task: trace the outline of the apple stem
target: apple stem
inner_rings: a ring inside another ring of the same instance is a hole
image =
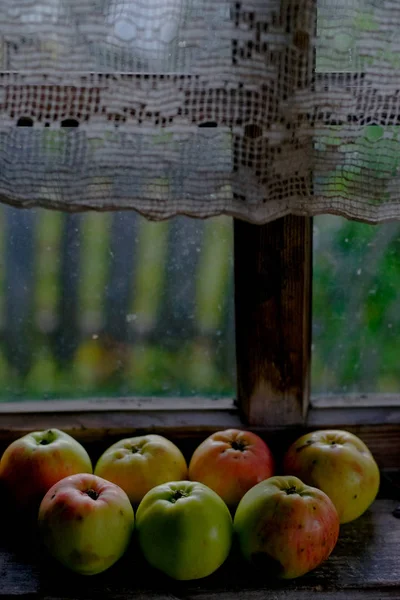
[[[89,489],[84,492],[93,500],[98,500],[96,499],[100,496],[99,495],[96,491],[92,489]]]
[[[174,503],[181,498],[186,497],[189,495],[185,492],[181,490],[176,490],[171,499],[172,502]]]
[[[243,451],[246,447],[246,444],[243,442],[235,440],[236,441],[231,442],[231,445],[232,449],[237,450]]]
[[[53,431],[51,429],[44,432],[44,436],[40,440],[39,445],[47,445],[54,441],[56,437]]]
[[[290,486],[292,487],[288,488],[285,490],[287,495],[292,495],[298,493],[296,487],[297,486]]]

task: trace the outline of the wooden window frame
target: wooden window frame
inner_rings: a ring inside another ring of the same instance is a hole
[[[4,445],[29,431],[56,426],[70,433],[83,442],[101,444],[124,436],[152,431],[197,443],[211,432],[230,427],[247,428],[258,432],[266,438],[278,454],[297,436],[306,431],[321,428],[345,428],[361,436],[370,447],[382,468],[398,468],[400,455],[400,409],[397,396],[342,397],[332,403],[328,397],[310,403],[312,253],[312,218],[291,215],[261,226],[234,220],[235,313],[237,350],[237,400],[195,398],[189,399],[136,398],[102,399],[0,404],[0,444]]]
[[[310,399],[312,264],[312,218],[288,215],[265,225],[255,225],[234,219],[235,320],[236,337],[237,398],[233,400],[136,398],[103,400],[14,403],[0,403],[0,444],[4,444],[28,431],[58,426],[82,441],[97,443],[135,433],[155,431],[169,436],[197,440],[214,431],[230,427],[248,428],[263,434],[278,451],[301,433],[318,428],[345,428],[361,436],[373,451],[380,466],[385,468],[398,467],[400,462],[400,396],[368,396]],[[315,73],[316,80],[325,74]]]

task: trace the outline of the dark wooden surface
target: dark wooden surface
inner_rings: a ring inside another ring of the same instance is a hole
[[[320,597],[335,600],[400,598],[400,520],[391,515],[397,504],[395,488],[390,488],[393,492],[392,498],[379,498],[371,509],[355,522],[342,526],[339,542],[330,558],[319,568],[303,577],[292,581],[276,581],[271,575],[254,573],[234,554],[218,572],[203,580],[192,582],[176,582],[158,574],[145,565],[134,546],[119,563],[103,574],[90,577],[78,576],[60,567],[49,559],[34,536],[29,536],[29,530],[22,533],[15,530],[12,519],[3,513],[3,524],[0,545],[0,598],[13,596],[14,598],[87,600],[91,599],[118,600],[133,598],[143,600],[204,599],[234,600],[283,599],[304,600],[309,598],[310,593],[318,592]]]
[[[80,441],[90,450],[91,445],[95,448],[94,456],[103,451],[113,442],[123,438],[152,432],[161,434],[173,440],[181,447],[187,447],[187,457],[190,457],[196,445],[213,432],[232,427],[251,430],[261,435],[270,446],[275,456],[279,458],[296,438],[311,430],[331,428],[345,429],[361,437],[373,453],[381,468],[397,468],[400,463],[400,407],[377,408],[315,409],[310,410],[305,424],[301,426],[285,427],[249,426],[240,419],[237,409],[228,401],[214,402],[197,399],[191,404],[181,400],[173,401],[173,409],[168,401],[168,410],[162,410],[156,401],[153,407],[151,400],[136,401],[136,408],[127,401],[127,407],[124,411],[121,403],[120,410],[105,411],[103,405],[96,411],[96,402],[91,403],[92,410],[87,410],[88,406],[83,402],[81,409],[49,412],[40,412],[36,403],[32,403],[34,413],[27,413],[25,404],[24,411],[2,413],[0,408],[0,451],[12,441],[23,435],[32,431],[56,427],[65,431]]]
[[[383,408],[394,407],[400,407],[400,394],[396,393],[350,393],[348,394],[325,394],[327,395],[320,394],[311,396],[310,402],[312,407],[317,408],[372,408],[379,407]]]
[[[256,226],[236,220],[235,225],[235,284],[238,399],[247,420],[251,425],[290,425],[302,423],[305,417],[309,392],[310,345],[312,220],[308,218],[288,216],[263,226]]]

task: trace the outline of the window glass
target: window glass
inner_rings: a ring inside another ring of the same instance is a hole
[[[148,395],[167,396],[233,396],[235,387],[235,364],[233,294],[233,248],[232,219],[223,217],[202,221],[181,217],[166,222],[152,223],[132,212],[68,214],[44,210],[20,210],[2,206],[0,213],[1,278],[0,283],[0,375],[2,383],[0,394],[2,400]]]
[[[331,216],[321,216],[314,219],[313,329],[312,393],[399,393],[400,386],[400,224],[395,222],[374,226]]]

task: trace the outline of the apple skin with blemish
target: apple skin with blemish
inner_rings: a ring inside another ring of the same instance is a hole
[[[256,484],[272,476],[275,468],[273,455],[265,442],[257,435],[251,432],[234,429],[228,429],[213,434],[201,443],[194,452],[189,465],[189,478],[193,481],[199,481],[214,490],[225,502],[233,510],[247,491]]]
[[[81,444],[68,434],[57,429],[32,432],[12,442],[3,453],[0,463],[0,482],[15,507],[19,509],[33,509],[36,514],[39,505],[46,492],[58,481],[68,476],[80,473],[92,473],[93,469],[89,455]]]
[[[342,430],[319,430],[307,434],[301,437],[293,443],[286,453],[284,459],[284,473],[296,476],[309,485],[319,488],[327,494],[334,504],[338,512],[341,524],[347,523],[361,516],[373,502],[379,490],[380,478],[379,469],[371,452],[361,439],[349,432]]]
[[[339,533],[339,518],[333,503],[325,493],[318,489],[306,485],[296,477],[288,476],[276,476],[259,483],[246,493],[239,504],[234,519],[234,531],[241,553],[245,559],[258,568],[263,576],[287,579],[297,578],[314,569],[329,557],[337,542]]]
[[[132,504],[136,507],[148,491],[158,485],[172,481],[187,479],[187,466],[185,458],[177,446],[163,436],[152,434],[123,439],[108,448],[99,459],[95,467],[94,473],[120,486],[127,494]]]
[[[134,512],[128,497],[121,488],[110,482],[91,474],[78,474],[63,479],[50,488],[43,499],[39,508],[38,523],[39,532],[44,545],[52,556],[67,568],[83,575],[93,575],[105,571],[122,557],[129,545],[134,527]]]

